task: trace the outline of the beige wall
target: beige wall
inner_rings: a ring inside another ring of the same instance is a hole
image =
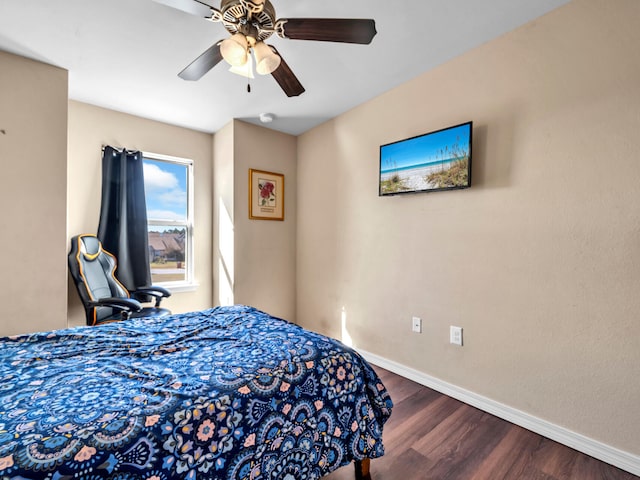
[[[215,216],[214,229],[215,298],[216,304],[247,304],[292,321],[295,317],[296,273],[296,137],[240,121],[234,120],[214,135],[214,190],[215,194],[214,205]],[[285,174],[285,204],[284,221],[250,220],[248,216],[248,172],[250,168]]]
[[[296,226],[297,194],[296,137],[236,120],[234,126],[235,189],[234,196],[236,211],[234,224],[236,235],[235,303],[251,304],[274,315],[291,320],[295,319],[296,273]],[[252,220],[248,219],[248,173],[250,168],[283,174],[285,181],[285,204],[284,221]]]
[[[67,106],[68,72],[64,70],[0,51],[0,163],[2,167],[0,178],[0,203],[2,211],[0,246],[0,262],[2,266],[0,285],[0,302],[2,309],[0,316],[0,336],[61,328],[66,325],[67,270],[66,263],[66,242]]]
[[[640,381],[640,294],[640,162],[640,58],[638,54],[640,3],[636,0],[575,0],[567,6],[458,58],[301,136],[298,145],[298,191],[297,319],[305,326],[341,337],[343,310],[348,334],[356,346],[628,452],[640,455]],[[469,190],[379,198],[377,194],[378,145],[463,122],[474,120],[473,185]],[[449,325],[463,326],[465,346],[460,348],[448,344]],[[424,334],[411,333],[412,315],[423,317]]]
[[[68,165],[69,169],[68,190],[69,206],[68,213],[68,238],[80,233],[97,231],[100,209],[101,187],[101,149],[103,145],[108,145],[191,159],[194,163],[195,217],[194,221],[195,279],[199,284],[195,291],[175,293],[161,304],[176,313],[212,307],[212,190],[212,150],[211,135],[140,118],[74,101],[69,101],[69,154]],[[84,313],[74,286],[70,284],[69,293],[69,325],[84,325]]]

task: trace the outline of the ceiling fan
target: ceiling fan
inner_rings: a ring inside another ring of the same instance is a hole
[[[369,44],[376,34],[375,21],[371,19],[311,18],[285,18],[277,19],[274,7],[269,0],[221,0],[220,8],[216,8],[204,0],[156,0],[157,2],[201,16],[213,22],[221,22],[231,36],[226,39],[218,41],[204,52],[178,74],[182,79],[194,81],[199,79],[224,59],[231,67],[231,71],[248,77],[252,76],[251,50],[255,58],[257,73],[264,75],[271,74],[288,97],[298,96],[306,91],[275,47],[264,42],[274,33],[283,38],[298,40],[308,40],[363,44]]]

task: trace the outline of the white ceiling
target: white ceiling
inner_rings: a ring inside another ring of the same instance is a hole
[[[269,128],[297,135],[435,67],[460,54],[521,25],[567,2],[560,0],[273,0],[278,18],[313,17],[374,18],[378,33],[369,46],[281,39],[274,35],[269,40],[279,51],[307,90],[299,97],[287,98],[273,78],[257,76],[252,82],[252,93],[246,93],[246,79],[228,72],[223,61],[197,82],[186,82],[176,74],[215,42],[228,36],[223,26],[149,0],[0,0],[0,49],[67,69],[69,73],[69,95],[71,99],[206,132],[216,132],[234,117],[258,124],[259,113],[270,112],[276,116]]]

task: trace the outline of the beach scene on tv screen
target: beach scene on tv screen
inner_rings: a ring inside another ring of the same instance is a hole
[[[469,186],[470,137],[471,133],[471,124],[464,124],[459,126],[387,145],[381,146],[380,159],[380,194],[390,194],[408,192],[436,190],[450,188],[463,188]]]

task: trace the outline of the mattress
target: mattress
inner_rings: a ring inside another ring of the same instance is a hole
[[[393,408],[391,398],[373,369],[357,352],[334,340],[247,306],[231,306],[154,319],[144,318],[91,327],[81,327],[0,339],[0,479],[119,479],[126,480],[215,479],[278,479],[313,480],[355,460],[383,456],[382,429]]]

